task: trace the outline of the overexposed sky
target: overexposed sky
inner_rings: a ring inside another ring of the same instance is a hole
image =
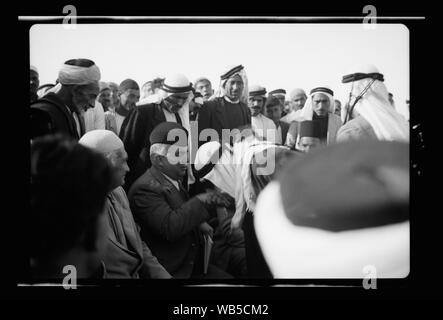
[[[206,76],[211,80],[214,88],[218,87],[220,76],[228,66],[241,64],[245,66],[250,85],[257,84],[265,86],[268,91],[282,87],[288,92],[294,88],[300,87],[308,91],[319,85],[331,87],[340,101],[345,102],[348,96],[347,87],[341,83],[341,78],[355,65],[369,63],[375,65],[385,77],[385,83],[394,96],[397,110],[409,118],[405,102],[409,97],[409,30],[402,24],[377,24],[375,29],[368,29],[360,24],[181,24],[78,24],[75,29],[68,29],[60,24],[35,24],[30,31],[30,63],[39,69],[40,84],[54,83],[59,69],[64,61],[75,58],[87,58],[93,60],[101,70],[102,80],[119,83],[126,78],[132,78],[141,85],[157,76],[166,76],[172,73],[183,73],[193,82],[198,76]]]

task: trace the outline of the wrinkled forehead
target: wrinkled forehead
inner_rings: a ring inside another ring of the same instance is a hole
[[[127,154],[124,148],[124,147],[120,148],[115,151],[116,156],[120,158],[126,159],[127,158]]]
[[[303,93],[299,93],[297,94],[293,97],[293,101],[294,100],[306,99],[306,95]]]
[[[203,80],[199,80],[196,84],[196,88],[198,86],[211,86],[211,82],[210,84],[209,80],[205,79],[201,79]]]
[[[92,93],[98,94],[100,90],[99,84],[98,81],[97,81],[90,83],[86,85],[82,85],[81,87],[81,91],[87,94]]]
[[[330,100],[329,96],[323,93],[315,93],[312,97],[313,100],[316,101],[326,101],[324,100],[328,101]]]
[[[242,78],[240,75],[241,74],[234,74],[233,76],[227,79],[227,83],[235,82],[239,82],[243,83],[243,79]]]

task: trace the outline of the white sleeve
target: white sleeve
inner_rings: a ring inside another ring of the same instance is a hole
[[[105,129],[105,119],[104,110],[102,105],[100,102],[96,101],[95,103],[94,114],[94,125],[95,129]]]

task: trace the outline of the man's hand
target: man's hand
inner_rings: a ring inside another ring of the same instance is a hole
[[[228,207],[230,203],[230,202],[227,196],[219,192],[215,191],[210,191],[205,193],[197,195],[196,197],[205,205],[209,207],[217,206],[222,207]]]
[[[199,225],[199,229],[202,235],[207,235],[213,238],[214,229],[206,222],[204,222]]]

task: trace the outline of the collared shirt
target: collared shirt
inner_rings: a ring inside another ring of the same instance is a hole
[[[175,186],[178,191],[180,191],[180,189],[178,181],[174,180],[162,172],[161,172],[164,177],[168,180]]]

